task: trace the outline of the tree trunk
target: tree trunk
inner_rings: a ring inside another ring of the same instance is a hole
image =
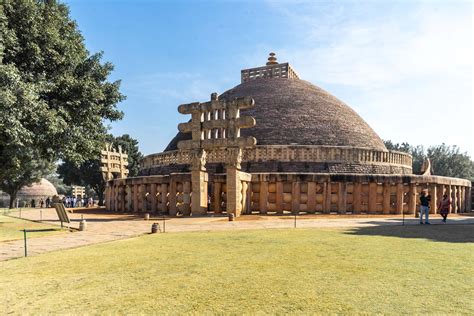
[[[104,192],[101,190],[96,190],[96,194],[97,192],[99,202],[98,203],[99,206],[104,206]]]
[[[9,193],[10,197],[9,205],[9,209],[13,209],[15,206],[15,201],[17,196],[17,192],[15,191],[16,192]]]

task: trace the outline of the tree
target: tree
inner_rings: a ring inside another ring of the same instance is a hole
[[[115,106],[125,98],[119,91],[120,81],[109,82],[108,78],[113,69],[113,64],[101,62],[102,53],[90,55],[75,22],[70,18],[67,6],[52,0],[36,1],[24,1],[4,0],[0,5],[0,117],[0,188],[6,192],[11,182],[22,178],[22,183],[31,184],[36,180],[41,170],[30,170],[35,164],[39,169],[42,165],[52,163],[59,159],[80,162],[95,158],[96,148],[100,148],[106,137],[106,120],[113,121],[121,118],[122,114]]]
[[[408,143],[396,144],[389,140],[384,142],[387,149],[406,152],[412,155],[413,159],[413,169],[415,172],[419,172],[425,158],[429,158],[431,162],[431,169],[433,174],[436,175],[461,178],[469,179],[470,181],[474,181],[474,162],[466,152],[462,153],[457,146],[449,146],[443,143],[444,144],[429,147],[425,149],[422,145],[414,146],[409,145]]]
[[[53,184],[57,191],[59,195],[66,195],[70,194],[72,190],[71,186],[65,184],[63,180],[59,178],[59,176],[57,173],[57,166],[54,171],[44,177]]]
[[[103,205],[105,186],[106,188],[106,183],[103,178],[102,174],[100,170],[101,164],[99,159],[91,159],[93,160],[88,160],[82,163],[78,166],[75,162],[70,161],[66,161],[59,166],[57,171],[60,176],[65,184],[70,185],[76,185],[87,186],[93,189],[97,195],[99,200],[99,205]]]
[[[89,187],[93,189],[99,198],[99,205],[103,205],[103,201],[106,184],[104,180],[100,169],[101,165],[100,158],[100,152],[96,152],[97,159],[88,160],[80,164],[67,160],[58,167],[58,173],[65,183],[68,185],[74,184]],[[138,141],[127,134],[115,138],[112,134],[107,137],[108,141],[113,144],[116,149],[119,144],[129,155],[128,162],[130,171],[129,176],[137,175],[138,171],[138,165],[142,155],[138,148]],[[130,169],[131,165],[135,173],[134,175]]]

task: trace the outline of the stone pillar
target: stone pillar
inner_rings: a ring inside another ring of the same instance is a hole
[[[452,212],[453,214],[457,213],[457,187],[455,186],[451,186],[451,190],[452,208]]]
[[[148,200],[147,193],[148,193],[146,189],[148,185],[144,184],[140,184],[142,185],[139,185],[140,189],[140,211],[146,213],[148,212],[148,205],[147,198]]]
[[[436,214],[437,212],[437,188],[436,184],[430,184],[429,187],[429,193],[431,197],[430,206],[430,214]]]
[[[249,187],[249,182],[245,181],[242,181],[242,209],[244,214],[250,214],[251,212],[250,200]]]
[[[207,213],[208,191],[208,176],[206,172],[205,166],[206,162],[206,152],[201,149],[196,149],[191,154],[192,158],[191,169],[191,182],[192,188],[191,205],[191,209],[192,215],[204,215]]]
[[[450,185],[446,185],[445,190],[446,188],[445,193],[451,201],[452,202],[451,191],[451,187]],[[452,211],[452,204],[449,207],[449,213],[453,212]]]
[[[191,215],[191,207],[190,209],[191,201],[191,182],[187,181],[186,180],[183,184],[183,215],[187,216]]]
[[[307,193],[308,197],[307,206],[307,211],[311,213],[314,213],[316,209],[316,183],[314,182],[308,182],[308,188]]]
[[[391,198],[391,184],[387,182],[386,181],[383,185],[383,198],[382,213],[385,214],[390,214],[391,210],[390,200]]]
[[[259,210],[260,214],[267,214],[268,208],[268,182],[266,181],[261,181],[259,191],[260,189],[259,196]]]
[[[166,183],[162,183],[160,187],[161,196],[160,207],[160,212],[165,213],[169,212],[168,211],[168,184]]]
[[[157,185],[156,183],[152,183],[150,186],[150,193],[149,197],[151,200],[151,210],[149,210],[153,213],[156,213],[157,211]]]
[[[470,187],[466,187],[465,190],[465,206],[464,211],[466,212],[470,212],[472,208],[472,199],[471,192],[472,188]]]
[[[417,188],[415,183],[411,183],[410,185],[410,189],[408,195],[409,195],[408,204],[408,213],[413,215],[418,218],[419,214],[418,210],[416,210],[416,202],[417,194],[416,190]]]
[[[277,181],[276,184],[276,208],[277,214],[283,214],[283,182],[279,181]]]
[[[219,182],[214,182],[213,193],[213,209],[214,213],[222,213],[221,204],[221,183]]]
[[[106,185],[105,194],[105,205],[107,210],[111,210],[111,186],[108,182]]]
[[[464,193],[465,195],[465,191],[464,187],[460,186],[459,187],[460,192],[459,195],[459,213],[461,213],[465,212],[465,198]]]
[[[176,216],[177,214],[177,184],[174,178],[170,176],[169,194],[168,201],[168,205],[169,215],[172,216]]]
[[[347,204],[346,199],[347,195],[346,188],[346,183],[344,182],[339,182],[338,185],[338,213],[341,214],[346,214],[347,208],[346,204]]]
[[[461,213],[462,212],[461,207],[461,191],[462,187],[460,186],[456,186],[456,192],[457,206],[457,210],[456,208],[457,213]]]
[[[373,182],[369,182],[369,193],[368,212],[370,214],[375,214],[377,209],[376,207],[377,203],[376,204],[377,198],[377,183]]]
[[[125,211],[130,212],[134,211],[133,210],[132,192],[132,185],[127,185],[126,188],[126,204]]]
[[[360,182],[356,182],[354,183],[353,200],[353,210],[354,214],[360,214],[361,210],[361,192],[362,194],[361,188],[361,184]]]
[[[300,208],[300,182],[296,181],[292,183],[292,193],[291,210],[293,214],[299,214]]]
[[[226,170],[226,195],[227,199],[226,203],[227,207],[227,213],[229,214],[233,213],[237,217],[241,216],[242,208],[242,198],[241,194],[242,190],[240,176],[240,172],[242,156],[242,150],[239,148],[233,148],[231,147],[226,150],[227,157]]]
[[[116,211],[124,212],[125,208],[125,186],[124,184],[120,184],[117,189],[118,191],[118,202],[116,205]]]
[[[330,177],[327,182],[324,183],[324,198],[323,213],[329,214],[331,212],[331,208],[332,200],[331,202],[332,197],[331,188],[331,182]]]
[[[139,205],[138,207],[139,199],[139,185],[135,184],[133,186],[133,202],[132,209],[133,207],[133,212],[139,212]]]
[[[403,183],[397,183],[396,198],[396,214],[401,214],[404,212],[403,208],[404,204],[404,187]]]

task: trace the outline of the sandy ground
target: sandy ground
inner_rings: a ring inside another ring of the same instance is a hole
[[[229,222],[227,217],[217,216],[174,218],[151,218],[148,222],[138,215],[85,211],[77,210],[73,213],[68,213],[72,223],[68,224],[72,229],[70,233],[28,239],[28,255],[30,256],[46,252],[78,247],[138,236],[149,233],[154,222],[158,223],[161,231],[165,230],[168,233],[174,233],[192,231],[206,231],[250,229],[295,228],[295,216],[270,216],[248,215],[239,218],[235,221]],[[390,225],[402,225],[402,216],[375,216],[303,215],[296,217],[296,228],[345,228]],[[24,256],[24,240],[0,242],[0,261]],[[45,222],[55,225],[61,225],[54,209],[22,211],[21,217],[25,219]],[[448,224],[474,224],[474,216],[452,215],[448,220]],[[418,225],[418,220],[411,216],[405,216],[405,225]],[[77,231],[81,219],[85,219],[87,223],[87,229],[83,231]],[[432,224],[447,225],[442,223],[439,216],[433,215],[430,220]],[[16,211],[9,214],[14,217],[20,217],[20,213]]]

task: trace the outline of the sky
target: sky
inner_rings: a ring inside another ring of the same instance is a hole
[[[121,80],[121,90],[128,98],[117,106],[126,114],[122,121],[109,123],[113,135],[129,134],[138,140],[140,149],[145,155],[162,151],[177,132],[177,123],[188,121],[188,117],[177,113],[178,104],[208,101],[212,92],[222,93],[240,83],[240,69],[264,66],[269,52],[275,52],[279,62],[289,62],[302,78],[328,91],[346,103],[362,116],[382,139],[428,146],[444,143],[454,145],[474,158],[474,50],[473,1],[220,1],[66,0],[72,18],[76,20],[90,52],[104,51],[104,60],[116,65],[110,80]]]

